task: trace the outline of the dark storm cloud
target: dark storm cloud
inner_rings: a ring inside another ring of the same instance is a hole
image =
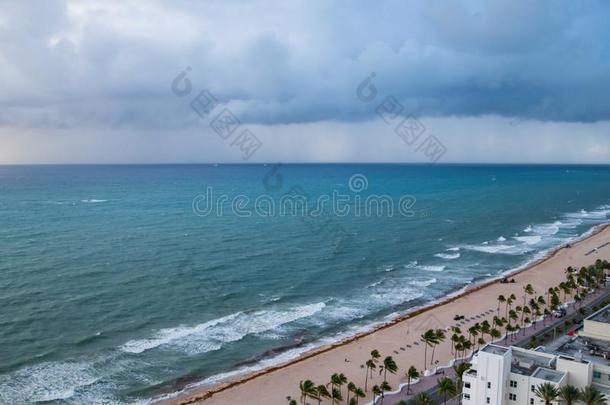
[[[7,2],[0,11],[0,83],[0,122],[9,126],[54,128],[89,127],[180,128],[197,126],[196,116],[168,90],[171,80],[188,65],[193,68],[191,79],[196,88],[208,88],[246,122],[266,124],[306,123],[322,121],[362,121],[372,118],[374,109],[358,100],[354,89],[371,72],[377,73],[374,83],[381,95],[393,95],[413,114],[432,116],[466,116],[495,115],[554,121],[594,121],[610,119],[610,3],[602,1],[563,2],[551,1],[384,1],[314,1],[274,2],[264,1],[150,2],[77,1]]]

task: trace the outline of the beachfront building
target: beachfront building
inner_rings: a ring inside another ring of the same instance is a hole
[[[559,388],[568,384],[581,389],[591,385],[610,397],[610,305],[586,318],[582,331],[576,336],[563,343],[555,352],[549,352],[543,347],[532,350],[515,347],[503,347],[489,343],[473,356],[471,369],[463,376],[463,404],[468,405],[490,404],[495,405],[537,405],[545,403],[534,392],[536,387],[544,383],[550,383]]]
[[[489,344],[482,349],[474,356],[471,370],[465,374],[463,386],[463,403],[467,405],[491,404],[496,405],[538,404],[543,403],[534,393],[535,387],[545,382],[549,382],[559,387],[569,384],[584,388],[590,381],[592,374],[592,365],[587,362],[583,362],[564,356],[558,356],[534,350],[528,350],[516,347],[505,347]]]
[[[579,336],[596,340],[606,341],[610,341],[610,306],[607,306],[596,312],[585,319],[583,323],[583,330],[579,332]]]

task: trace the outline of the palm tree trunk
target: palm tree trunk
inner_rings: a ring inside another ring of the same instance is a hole
[[[367,389],[368,380],[369,368],[367,365],[366,369],[365,378],[365,392],[369,391]]]
[[[424,370],[426,369],[427,363],[427,344],[428,343],[424,342],[425,347],[425,351],[424,366]]]

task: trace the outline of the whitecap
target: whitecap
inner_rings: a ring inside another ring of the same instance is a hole
[[[84,199],[86,200],[81,200],[82,203],[101,203],[106,202],[109,200],[95,199]]]
[[[459,253],[450,254],[448,253],[438,253],[433,256],[447,260],[454,260],[460,258],[461,254]]]
[[[148,339],[132,340],[121,346],[121,351],[136,354],[162,346],[179,350],[188,354],[200,354],[220,349],[226,343],[238,341],[246,336],[275,330],[286,324],[314,315],[326,307],[326,303],[319,303],[303,305],[286,310],[264,310],[251,313],[240,312],[194,326],[185,326],[163,329],[156,333],[154,337]]]
[[[418,263],[418,261],[416,260],[414,261],[412,261],[408,264],[404,266],[405,268],[410,269],[408,268],[413,268],[417,267]]]
[[[502,236],[501,236],[496,240],[499,242],[505,242],[506,240],[506,238]]]
[[[394,266],[392,265],[385,265],[387,266],[383,266],[383,270],[386,272],[390,272],[394,270]]]
[[[542,239],[542,236],[538,235],[533,235],[535,236],[518,236],[513,238],[516,240],[525,243],[528,245],[534,245],[540,243]]]
[[[539,235],[547,236],[551,236],[557,234],[559,231],[559,225],[556,223],[552,223],[554,224],[549,224],[537,225],[533,227],[533,232]]]
[[[423,265],[425,266],[420,266],[421,269],[426,271],[435,272],[441,272],[445,270],[446,266]]]
[[[459,247],[454,247],[447,249],[447,251],[460,251],[461,248]]]
[[[0,376],[0,403],[28,403],[66,400],[74,396],[77,389],[94,383],[99,379],[94,374],[90,364],[79,362],[46,362],[23,368],[8,375]]]
[[[423,287],[427,287],[437,282],[437,280],[436,278],[432,278],[428,280],[418,281],[411,281],[410,284],[414,286],[422,288]]]
[[[468,245],[464,246],[465,249],[479,252],[492,254],[501,253],[512,254],[507,252],[513,247],[507,245],[500,245]]]

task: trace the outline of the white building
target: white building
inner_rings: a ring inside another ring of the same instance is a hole
[[[472,368],[463,376],[463,405],[537,405],[545,403],[534,394],[534,389],[545,381],[559,387],[569,384],[581,389],[591,384],[610,397],[610,305],[592,315],[584,323],[584,328],[580,335],[562,346],[557,353],[547,353],[544,348],[529,350],[516,347],[505,347],[489,344],[481,349],[472,359]]]

